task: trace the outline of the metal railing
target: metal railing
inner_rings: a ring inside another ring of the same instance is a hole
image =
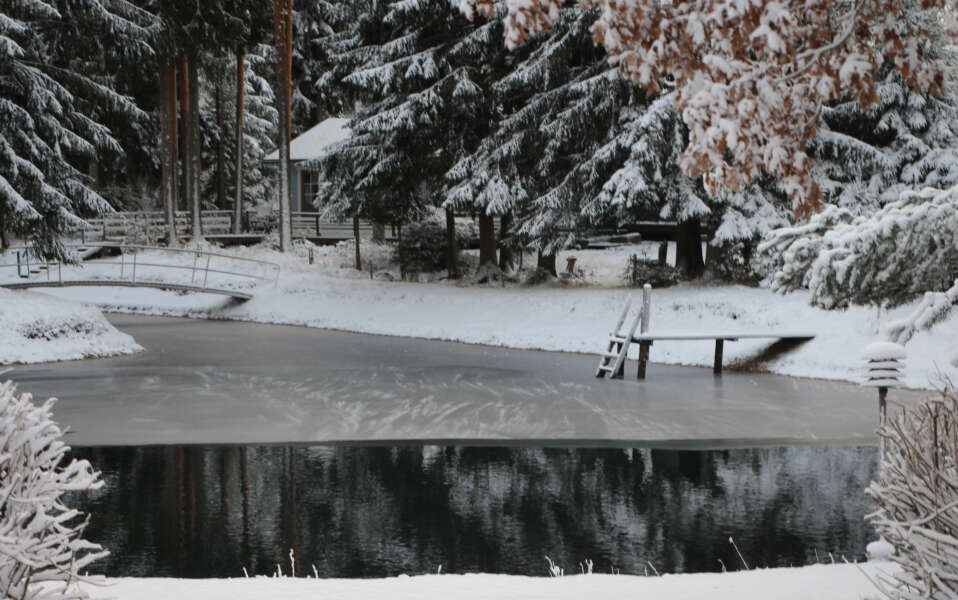
[[[41,261],[31,260],[30,248],[22,247],[9,249],[16,253],[16,263],[0,264],[0,268],[15,268],[18,281],[10,282],[3,278],[5,284],[41,281],[63,285],[78,281],[101,281],[106,285],[110,282],[119,282],[136,286],[139,268],[141,278],[139,283],[165,284],[187,288],[213,289],[224,290],[216,285],[224,283],[235,285],[234,278],[246,283],[250,281],[277,284],[281,269],[280,265],[268,261],[194,249],[158,247],[117,243],[95,243],[96,248],[111,248],[119,251],[119,260],[109,261],[100,260],[86,262],[76,266],[67,264],[67,279],[64,278],[64,264],[59,261]],[[78,266],[119,271],[115,276],[104,276],[98,273],[91,279],[71,278],[71,270]],[[155,262],[148,257],[140,258],[139,254],[144,252],[158,252],[193,258],[182,263]],[[155,279],[157,268],[161,273],[189,271],[191,280],[175,278],[171,280]],[[229,277],[228,282],[214,281],[214,287],[210,286],[210,274]],[[151,268],[147,279],[143,279],[144,268]],[[238,271],[236,265],[247,265],[248,269]],[[68,245],[67,248],[80,248],[80,245]],[[45,272],[46,277],[32,277]]]

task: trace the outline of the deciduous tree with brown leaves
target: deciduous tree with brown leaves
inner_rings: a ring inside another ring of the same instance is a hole
[[[765,173],[777,177],[791,198],[797,214],[806,216],[817,208],[822,195],[812,177],[804,143],[816,134],[820,107],[850,94],[867,108],[876,102],[874,75],[883,61],[892,61],[912,89],[936,94],[943,85],[942,67],[930,40],[943,31],[939,12],[954,4],[954,0],[722,0],[579,0],[583,8],[598,8],[601,14],[592,29],[595,42],[605,47],[618,63],[624,75],[651,91],[670,88],[676,90],[676,107],[689,129],[689,144],[679,161],[682,170],[692,178],[702,176],[710,194],[736,191]],[[460,9],[468,16],[493,14],[496,4],[503,1],[508,8],[504,41],[512,48],[549,29],[559,16],[563,0],[461,0]]]

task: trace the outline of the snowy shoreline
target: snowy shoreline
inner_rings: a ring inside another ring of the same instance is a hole
[[[82,586],[94,595],[105,593],[120,599],[157,600],[180,600],[194,598],[206,600],[258,600],[262,598],[285,600],[318,597],[346,600],[376,598],[439,600],[449,598],[464,600],[499,598],[538,600],[579,600],[587,595],[602,594],[612,598],[638,597],[677,600],[766,600],[771,597],[781,600],[804,600],[812,596],[818,600],[843,600],[881,597],[870,579],[880,574],[894,572],[895,566],[885,561],[859,564],[816,565],[794,568],[758,569],[737,572],[666,575],[659,577],[599,574],[558,577],[536,577],[482,574],[455,574],[407,576],[375,579],[334,579],[257,577],[228,579],[119,578],[106,580],[107,587],[88,585]]]

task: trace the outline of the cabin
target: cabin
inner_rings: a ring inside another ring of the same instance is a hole
[[[328,118],[290,141],[290,158],[289,181],[291,212],[311,212],[316,210],[314,202],[319,189],[319,174],[304,167],[307,162],[320,156],[330,146],[349,137],[351,133],[347,126],[350,119],[338,118]],[[278,149],[266,156],[262,161],[265,166],[278,168],[279,164]]]

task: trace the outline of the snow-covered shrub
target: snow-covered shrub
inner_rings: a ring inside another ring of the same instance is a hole
[[[82,536],[86,522],[79,519],[80,513],[64,505],[62,497],[65,493],[97,489],[103,484],[87,460],[64,462],[69,448],[62,442],[62,430],[52,419],[53,398],[40,406],[34,405],[29,394],[16,395],[12,381],[0,384],[0,593],[4,599],[29,600],[80,600],[89,596],[76,585],[80,573],[92,562],[107,554],[100,546],[86,541]]]
[[[396,244],[394,259],[405,272],[433,272],[447,269],[447,242],[445,225],[432,220],[428,220],[423,222],[411,224],[403,229],[401,240]],[[457,252],[465,247],[466,241],[460,234],[457,227]]]
[[[887,445],[880,478],[869,486],[867,493],[878,503],[878,510],[869,516],[878,533],[897,550],[892,559],[902,567],[902,571],[878,580],[879,586],[888,597],[902,600],[923,599],[942,600],[958,597],[958,390],[949,384],[939,397],[905,411],[891,420],[880,432]]]
[[[640,287],[647,283],[656,288],[670,287],[677,284],[681,278],[679,271],[670,265],[661,265],[654,261],[640,258],[635,254],[630,254],[624,276],[626,283],[632,287]]]

